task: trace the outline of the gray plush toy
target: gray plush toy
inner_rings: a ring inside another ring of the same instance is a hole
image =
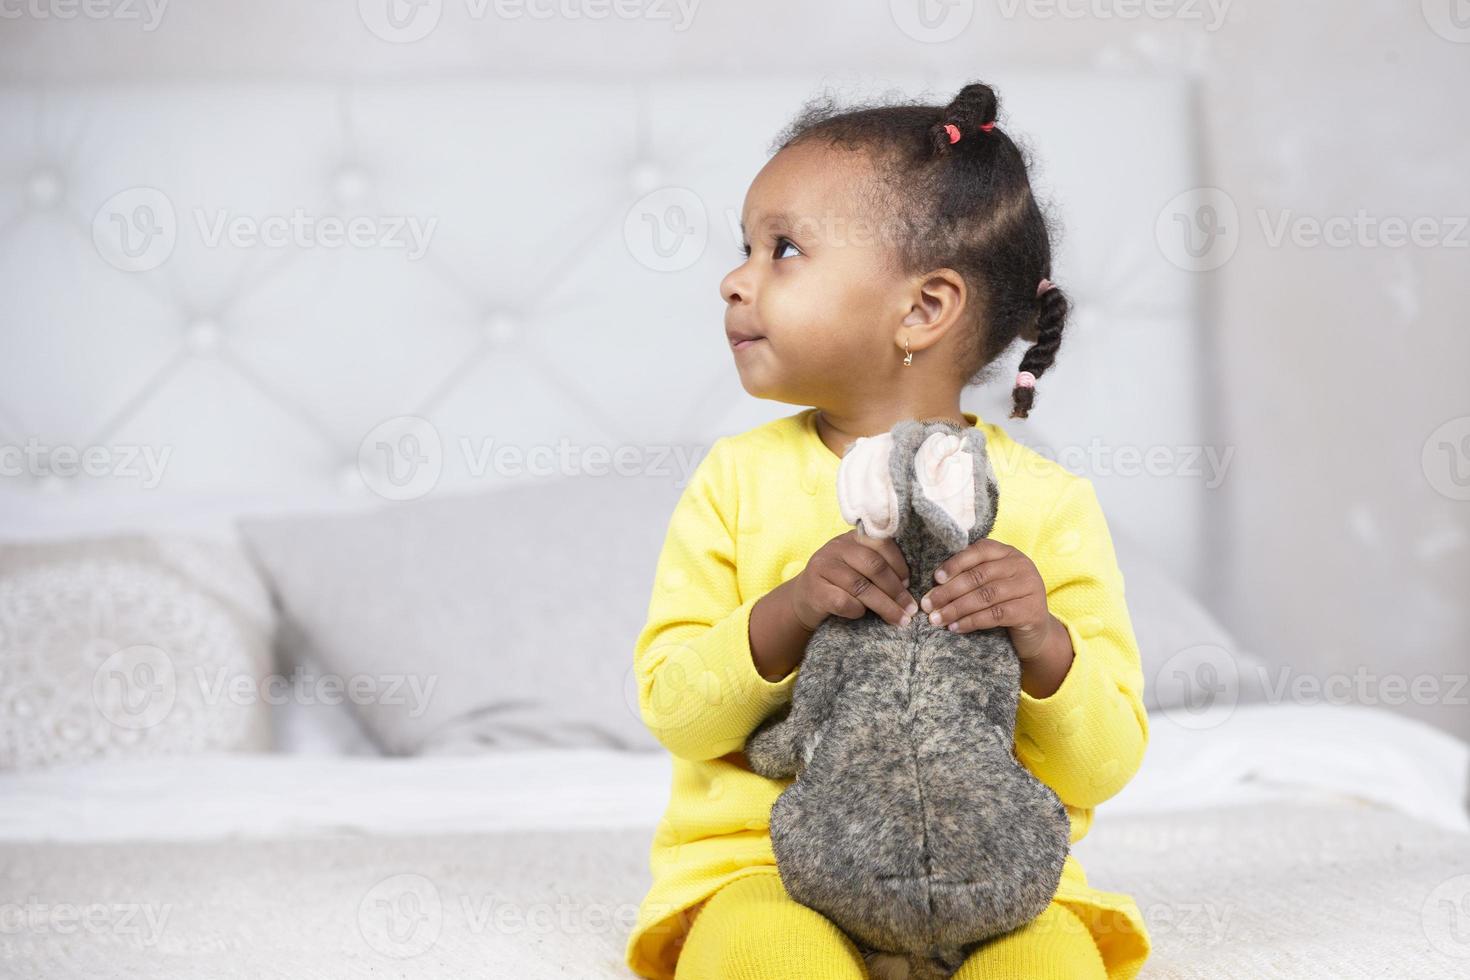
[[[745,749],[752,770],[770,778],[796,777],[771,807],[770,833],[780,875],[790,896],[835,922],[859,946],[874,977],[948,978],[978,945],[1038,917],[1055,894],[1069,846],[1070,820],[1058,797],[1013,757],[1014,728],[1019,698],[1020,663],[1004,626],[961,634],[931,624],[921,610],[906,627],[891,626],[871,611],[859,619],[828,617],[810,638],[790,701],[752,732]],[[894,537],[907,562],[915,602],[933,586],[933,571],[948,557],[991,532],[999,497],[982,430],[946,420],[904,420],[885,434],[857,439],[842,457],[837,488],[842,517],[872,537]]]

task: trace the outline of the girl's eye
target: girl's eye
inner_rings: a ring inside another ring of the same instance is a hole
[[[795,254],[801,254],[799,247],[783,236],[777,238],[774,257],[778,259],[784,257],[782,255],[784,247],[788,246],[793,249]],[[740,252],[744,257],[749,258],[752,250],[748,243],[742,243],[740,247]]]
[[[795,254],[801,254],[797,246],[787,238],[781,237],[777,240],[775,252],[775,258],[781,258],[783,249],[786,245],[794,250]]]

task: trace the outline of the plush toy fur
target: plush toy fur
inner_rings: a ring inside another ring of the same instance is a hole
[[[847,933],[863,953],[874,976],[946,979],[983,941],[1024,925],[1045,910],[1055,893],[1069,845],[1070,823],[1056,794],[1018,763],[1012,752],[1021,671],[1006,627],[957,634],[931,624],[922,609],[906,628],[891,626],[871,611],[857,620],[830,615],[810,638],[790,702],[766,720],[749,737],[745,751],[752,770],[770,778],[796,777],[771,808],[770,831],[779,873],[792,898],[822,913]],[[855,440],[840,463],[838,495],[844,518],[872,536],[894,536],[910,568],[910,592],[917,602],[933,585],[933,572],[942,561],[992,530],[999,500],[982,430],[943,420],[904,420],[882,435]]]

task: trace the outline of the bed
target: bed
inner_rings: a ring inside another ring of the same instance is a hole
[[[648,881],[647,850],[669,788],[667,756],[603,749],[534,749],[511,754],[400,759],[302,754],[224,754],[92,764],[0,776],[0,871],[11,909],[0,972],[17,977],[141,976],[195,980],[270,975],[301,977],[629,977],[622,956],[628,927]],[[1094,884],[1133,894],[1150,922],[1155,946],[1144,977],[1461,977],[1470,951],[1460,917],[1470,881],[1470,827],[1463,808],[1467,747],[1434,730],[1370,707],[1242,704],[1229,725],[1207,738],[1156,715],[1148,760],[1138,779],[1100,808],[1091,834],[1076,846]],[[31,929],[16,929],[17,902],[43,920]]]

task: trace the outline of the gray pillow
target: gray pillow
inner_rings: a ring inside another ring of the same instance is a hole
[[[376,743],[391,754],[557,747],[661,748],[639,715],[631,655],[646,615],[657,559],[681,486],[679,477],[605,475],[528,481],[488,491],[395,502],[368,512],[244,518],[237,523],[244,542],[271,584],[292,641],[281,653],[288,664],[310,657],[331,677]]]
[[[119,535],[0,544],[0,769],[23,769],[106,758],[229,750],[264,750],[270,748],[270,707],[264,681],[270,672],[273,619],[268,593],[243,553],[231,545],[176,535]]]
[[[645,618],[657,559],[681,487],[677,476],[608,476],[526,482],[479,493],[396,502],[368,512],[243,518],[237,527],[276,595],[282,618],[280,653],[287,673],[314,663],[317,675],[305,688],[319,698],[346,701],[378,747],[395,754],[557,746],[659,750],[639,714],[631,654]],[[1224,627],[1123,532],[1113,533],[1144,669],[1146,707],[1175,709],[1224,683],[1231,701],[1254,700],[1259,660],[1242,650]]]

